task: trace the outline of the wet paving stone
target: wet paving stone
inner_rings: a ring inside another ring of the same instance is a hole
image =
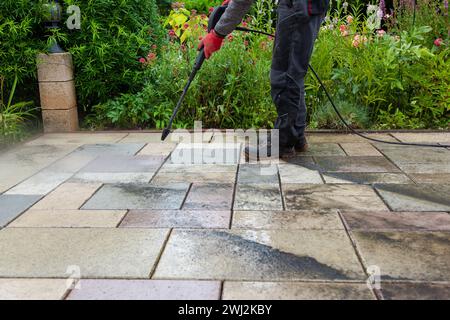
[[[256,229],[269,230],[273,229],[288,230],[300,230],[304,229],[327,230],[345,229],[336,210],[321,211],[306,210],[304,211],[235,211],[233,217],[232,228],[239,229]]]
[[[61,185],[53,191],[40,201],[33,206],[33,209],[47,210],[58,209],[71,209],[75,210],[80,208],[102,185],[99,183],[69,183],[69,182]]]
[[[238,184],[244,184],[248,185],[255,184],[270,184],[279,185],[278,170],[277,165],[246,164],[243,164],[239,166],[238,179]]]
[[[128,211],[124,210],[38,210],[30,209],[9,225],[7,227],[21,228],[25,228],[29,227],[34,228],[115,228]]]
[[[245,282],[225,281],[223,291],[223,299],[226,300],[374,300],[375,297],[365,284],[357,283],[325,283],[303,282]]]
[[[361,137],[354,134],[349,134],[327,133],[311,133],[307,135],[307,139],[309,143],[367,143],[367,140]],[[381,133],[372,133],[364,135],[366,136],[377,139],[388,141],[398,141],[389,134]]]
[[[42,195],[6,195],[2,194],[4,195],[0,195],[0,228],[5,226],[34,204],[41,199]]]
[[[242,184],[238,184],[237,186],[234,203],[234,210],[283,210],[283,207],[279,185],[269,184],[247,185]]]
[[[386,203],[395,211],[450,211],[450,185],[437,185],[433,184],[413,185],[409,184],[405,185],[400,185],[380,184],[375,186],[377,190],[383,198]]]
[[[166,172],[168,171],[161,172],[161,171],[156,174],[152,180],[152,184],[180,183],[234,183],[236,177],[236,173],[232,171],[228,172]]]
[[[315,157],[317,164],[321,167],[322,171],[329,172],[362,172],[366,173],[373,172],[400,172],[400,170],[396,167],[384,157],[364,157],[360,156],[356,157],[350,156],[345,157]]]
[[[194,183],[191,188],[182,209],[190,210],[194,209],[201,210],[231,210],[233,194],[234,192],[234,184],[201,183]]]
[[[103,183],[107,184],[134,183],[147,183],[151,180],[154,175],[154,172],[109,172],[111,173],[104,172],[81,172],[74,175],[69,181],[75,183]]]
[[[171,154],[170,158],[172,163],[177,164],[238,164],[240,159],[241,145],[239,144],[224,144],[220,143],[200,144],[192,144],[180,143]]]
[[[120,227],[131,228],[210,228],[225,229],[229,228],[231,216],[231,211],[229,210],[176,210],[130,210],[120,225]]]
[[[443,148],[411,147],[409,146],[392,146],[380,144],[377,144],[377,147],[392,161],[402,170],[407,173],[450,173],[450,151]]]
[[[80,172],[105,173],[115,173],[138,172],[146,172],[155,171],[161,166],[165,159],[164,157],[160,156],[135,156],[113,155],[108,156],[101,156],[97,158],[84,167]]]
[[[308,151],[301,154],[304,156],[346,156],[346,155],[342,148],[336,143],[310,143],[309,146]]]
[[[154,275],[154,279],[175,279],[180,278],[240,280],[289,280],[312,279],[335,280],[363,279],[365,276],[359,263],[349,240],[344,231],[330,230],[323,231],[317,230],[301,230],[289,231],[283,230],[261,231],[239,230],[230,231],[220,230],[174,230],[168,242]]]
[[[283,184],[289,183],[312,184],[324,184],[320,174],[318,170],[313,170],[303,166],[292,164],[280,164],[278,165],[281,182]]]
[[[87,280],[80,280],[81,289],[72,291],[67,298],[69,300],[217,300],[220,298],[221,286],[220,281],[161,280]]]
[[[381,292],[384,299],[389,300],[450,300],[450,285],[448,284],[417,283],[382,283],[381,288]]]
[[[161,168],[159,172],[164,173],[169,172],[181,174],[187,173],[191,174],[212,173],[232,173],[236,174],[238,166],[233,164],[231,165],[209,165],[211,164],[190,165],[176,164],[172,163],[169,158]]]
[[[450,214],[443,212],[398,212],[394,213],[390,212],[341,212],[350,229],[354,230],[377,231],[403,231],[401,230],[408,231],[450,231]]]
[[[171,152],[175,149],[176,145],[175,143],[157,142],[153,142],[155,143],[148,143],[143,149],[139,151],[138,155],[141,155],[162,156],[166,157],[170,155]]]
[[[390,184],[404,184],[413,183],[413,181],[407,177],[404,173],[374,173],[352,172],[326,172],[322,174],[326,183],[331,184],[381,184],[385,183]]]
[[[76,152],[98,156],[113,155],[130,155],[130,156],[134,155],[146,145],[143,143],[131,143],[127,144],[123,143],[118,143],[116,144],[86,144],[81,146],[74,151]]]
[[[53,278],[58,277],[67,278],[67,270],[71,265],[79,268],[82,278],[148,278],[153,267],[159,255],[169,230],[164,229],[113,229],[101,228],[83,229],[61,228],[7,228],[0,231],[0,252],[2,252],[2,259],[0,259],[0,277],[22,277]]]
[[[188,184],[177,184],[159,185],[161,186],[146,184],[106,184],[84,205],[82,209],[180,209],[189,186]]]
[[[341,147],[344,149],[345,153],[349,156],[382,156],[382,155],[374,146],[369,143],[340,143]]]
[[[48,133],[26,143],[26,145],[34,146],[49,145],[59,145],[68,144],[79,145],[97,143],[101,143],[105,144],[110,143],[112,144],[117,142],[124,138],[128,134],[123,132],[81,132],[77,133]]]
[[[450,232],[373,232],[353,231],[352,233],[356,241],[357,246],[367,266],[376,266],[380,268],[382,281],[395,280],[450,281]]]
[[[388,209],[370,186],[362,185],[342,184],[328,185],[300,184],[283,184],[283,193],[285,198],[286,210],[308,210],[312,209],[317,210],[337,209],[351,211],[387,211]]]
[[[13,278],[11,279],[0,279],[0,300],[59,300],[63,299],[68,290],[67,285],[67,279],[21,279]]]
[[[13,188],[7,191],[5,194],[12,194],[35,195],[45,195],[47,194],[70,178],[73,175],[70,173],[59,173],[49,172],[44,170],[29,178],[19,184]]]

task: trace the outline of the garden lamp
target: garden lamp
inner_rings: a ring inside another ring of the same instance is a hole
[[[46,12],[46,18],[44,19],[45,27],[48,29],[55,29],[59,28],[59,24],[61,20],[62,16],[62,7],[59,3],[58,0],[53,0],[46,3],[44,5]],[[55,39],[50,49],[49,50],[50,53],[63,53],[64,51],[59,45]]]

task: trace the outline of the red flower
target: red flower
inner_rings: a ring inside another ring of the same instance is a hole
[[[141,64],[144,64],[148,61],[144,58],[140,58],[139,61]]]
[[[210,7],[209,9],[209,13],[212,13],[214,9],[214,7]]]
[[[148,60],[150,61],[154,61],[156,58],[157,57],[155,53],[149,53],[148,56]]]
[[[249,44],[249,43],[246,39],[244,42],[244,46],[248,46]]]
[[[150,47],[154,50],[158,49],[157,48],[157,45],[155,44],[154,44]]]
[[[229,36],[227,37],[229,41],[232,41],[233,40],[233,36],[230,34],[231,35],[227,35]]]
[[[186,22],[183,26],[184,31],[185,30],[189,28],[189,24],[187,23]]]
[[[434,45],[438,47],[441,46],[441,45],[443,41],[443,39],[441,38],[436,38],[438,39],[434,40]]]
[[[175,37],[176,35],[175,31],[171,29],[171,31],[170,29],[168,33],[170,37]]]

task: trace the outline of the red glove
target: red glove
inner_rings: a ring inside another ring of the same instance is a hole
[[[224,37],[219,36],[213,29],[211,32],[207,34],[205,38],[204,37],[198,47],[200,51],[203,47],[206,59],[209,59],[212,54],[220,49],[222,45],[224,38]]]

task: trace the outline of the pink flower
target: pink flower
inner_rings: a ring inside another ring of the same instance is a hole
[[[144,58],[140,58],[139,61],[141,64],[144,64],[148,61]]]
[[[376,31],[377,35],[377,37],[382,37],[386,34],[385,30],[381,29],[380,29]]]
[[[229,36],[227,37],[229,41],[232,41],[233,40],[233,36],[230,34],[231,35],[227,35]]]
[[[441,38],[436,38],[438,39],[434,40],[434,45],[438,47],[440,47],[442,45],[443,39]]]
[[[214,9],[214,7],[210,7],[209,9],[209,13],[212,13]]]
[[[243,27],[247,27],[248,25],[248,23],[244,21],[243,20],[242,25]]]
[[[184,31],[185,30],[189,28],[189,24],[187,23],[186,22],[183,26]]]
[[[358,40],[354,39],[352,42],[352,46],[356,48],[359,47],[360,43]]]
[[[150,47],[154,50],[158,49],[157,48],[157,45],[155,44],[154,44]]]
[[[246,39],[244,42],[244,46],[246,46],[246,48],[249,44],[249,43]]]
[[[168,33],[171,38],[175,37],[176,35],[175,31],[172,29],[171,30],[170,29]]]
[[[151,61],[152,61],[156,60],[156,56],[157,57],[155,53],[149,53],[148,56],[148,60]]]
[[[350,16],[347,16],[346,20],[348,24],[351,24],[353,22],[354,18],[353,17],[349,15]]]

